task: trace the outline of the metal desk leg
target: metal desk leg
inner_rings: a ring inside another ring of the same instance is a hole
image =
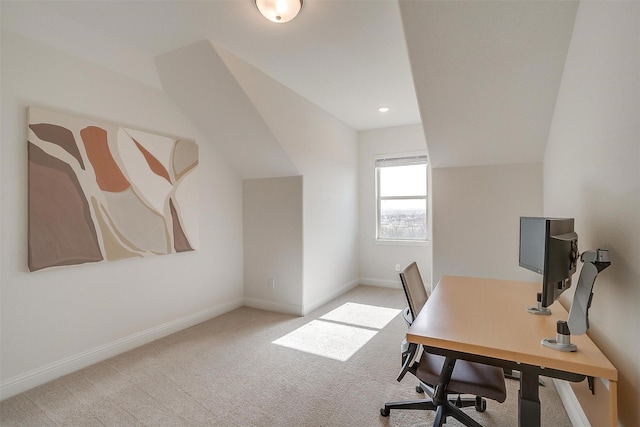
[[[518,408],[518,422],[520,427],[539,427],[541,424],[541,415],[538,386],[539,382],[539,373],[526,369],[520,373],[520,386]]]

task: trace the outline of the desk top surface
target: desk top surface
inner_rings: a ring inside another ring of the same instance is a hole
[[[617,370],[586,334],[579,336],[571,336],[571,341],[578,346],[577,352],[568,353],[546,348],[540,343],[543,338],[556,338],[556,320],[567,320],[569,314],[557,301],[550,307],[552,315],[535,315],[527,312],[526,308],[535,305],[536,295],[542,286],[537,283],[450,276],[444,276],[407,332],[407,341],[425,345],[533,365],[617,381]]]

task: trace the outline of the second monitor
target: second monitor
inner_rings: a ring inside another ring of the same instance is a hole
[[[548,307],[571,285],[571,277],[575,273],[578,258],[577,235],[574,230],[574,218],[520,217],[520,228],[519,265],[522,267],[542,275],[542,292],[538,294],[538,305],[529,309],[529,311],[538,314],[550,314]]]

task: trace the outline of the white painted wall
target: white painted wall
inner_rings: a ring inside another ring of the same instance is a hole
[[[104,35],[93,25],[83,25],[82,19],[76,20],[64,16],[55,10],[56,2],[3,2],[0,6],[2,13],[2,28],[7,31],[23,35],[43,45],[62,50],[74,56],[82,58],[91,63],[159,89],[161,88],[160,80],[152,57],[126,44]]]
[[[315,158],[309,166],[309,172],[304,174],[304,277],[303,299],[305,314],[343,293],[358,284],[357,232],[358,228],[357,191],[357,147],[355,135],[339,126],[321,129],[325,126],[318,122],[318,128],[311,129],[311,132],[318,131],[315,137],[303,142],[310,145],[318,145],[325,152],[312,154]]]
[[[544,214],[575,217],[580,251],[601,247],[610,249],[612,265],[598,276],[594,289],[594,297],[590,313],[590,336],[619,370],[618,403],[620,426],[640,426],[640,309],[640,2],[600,2],[582,1],[579,7],[552,123],[544,163]],[[582,407],[590,404],[582,401]]]
[[[455,275],[517,280],[540,281],[541,277],[518,266],[519,216],[540,216],[542,212],[542,165],[537,163],[526,164],[460,167],[454,168],[432,168],[433,222],[433,284],[437,284],[442,275]]]
[[[303,180],[301,176],[278,178],[243,180],[243,230],[244,252],[244,287],[245,305],[263,309],[301,315],[303,311],[302,293],[303,289]],[[274,288],[269,287],[269,279],[274,279]]]
[[[242,241],[242,182],[215,150],[211,142],[202,136],[163,92],[138,81],[14,34],[2,31],[1,103],[2,107],[1,233],[1,384],[2,398],[86,365],[242,305],[243,292]],[[200,249],[194,252],[41,271],[34,273],[27,272],[27,175],[26,112],[29,105],[44,107],[126,125],[130,127],[197,140],[199,146],[200,212]]]
[[[156,64],[163,88],[180,108],[202,133],[215,143],[217,148],[243,179],[251,179],[300,175],[297,169],[254,106],[223,61],[212,44],[207,39],[156,57]]]
[[[376,233],[375,163],[375,159],[380,155],[397,154],[420,151],[426,152],[426,144],[421,124],[415,124],[360,132],[358,136],[359,182],[359,264],[360,283],[370,285],[397,287],[401,286],[398,274],[395,269],[397,263],[403,268],[413,261],[417,261],[425,286],[430,286],[431,266],[431,243],[403,243],[377,242],[375,238]]]
[[[223,49],[216,49],[303,177],[303,228],[304,232],[303,291],[303,311],[308,312],[337,296],[357,284],[358,271],[357,238],[358,223],[357,150],[357,132],[297,94]]]

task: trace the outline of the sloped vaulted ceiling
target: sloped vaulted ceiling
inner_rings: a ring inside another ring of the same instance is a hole
[[[241,87],[228,69],[212,44],[208,41],[202,41],[157,57],[156,62],[163,88],[206,136],[210,139],[244,179],[262,178],[300,175],[298,170],[280,144]]]
[[[204,133],[215,142],[232,161],[243,177],[265,177],[297,174],[273,131],[220,59],[211,43],[228,51],[358,131],[422,122],[433,167],[534,162],[542,161],[578,3],[571,0],[527,0],[511,1],[469,0],[309,1],[300,17],[283,27],[264,20],[250,0],[232,1],[55,1],[1,2],[3,29],[30,37],[156,87],[164,87]],[[384,104],[393,107],[389,114],[379,115],[377,107]],[[163,75],[161,85],[156,74],[156,64]],[[256,142],[255,147],[245,145],[250,141]]]
[[[578,5],[577,1],[432,1],[399,0],[400,8],[415,87],[432,166],[438,167],[542,162],[549,130]]]

